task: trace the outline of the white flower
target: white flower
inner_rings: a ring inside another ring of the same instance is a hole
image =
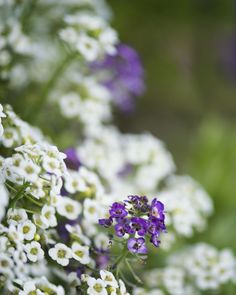
[[[48,220],[46,218],[42,218],[42,215],[38,214],[33,214],[33,220],[36,225],[41,228],[44,229],[48,228],[49,226]]]
[[[33,295],[31,294],[37,295],[41,295],[45,294],[38,289],[37,288],[35,282],[31,281],[28,282],[24,283],[23,289],[24,290],[19,292],[19,295]]]
[[[3,236],[0,236],[0,252],[2,252],[6,251],[7,247],[8,241],[7,237]]]
[[[24,239],[24,236],[22,232],[18,230],[18,228],[14,225],[10,225],[8,229],[8,238],[12,241],[17,244],[21,244]]]
[[[76,260],[80,262],[82,264],[89,264],[90,262],[89,251],[89,247],[85,246],[81,246],[79,243],[75,242],[72,245],[72,257]]]
[[[126,291],[126,287],[123,281],[119,279],[120,293],[122,295],[128,295],[130,294]]]
[[[55,215],[56,211],[54,207],[46,205],[44,205],[41,211],[41,219],[42,223],[47,225],[49,227],[55,227],[57,224],[57,220]]]
[[[61,200],[57,206],[57,212],[61,215],[71,220],[76,220],[81,212],[81,207],[80,203],[71,199],[67,197],[62,197]]]
[[[59,101],[59,105],[62,113],[65,117],[70,118],[78,117],[81,107],[81,101],[79,96],[77,93],[71,92],[72,93],[68,93],[60,98]]]
[[[1,137],[2,144],[6,147],[9,148],[13,146],[19,139],[19,135],[17,131],[17,129],[10,127],[6,127],[4,130],[4,132]]]
[[[110,272],[106,270],[101,270],[100,273],[101,279],[105,282],[107,286],[112,286],[110,287],[118,288],[118,283],[113,274]]]
[[[0,273],[6,274],[8,276],[13,277],[13,265],[14,265],[12,260],[11,259],[8,255],[4,253],[0,253]]]
[[[27,260],[27,257],[24,251],[23,250],[22,245],[18,245],[18,248],[16,249],[12,247],[8,248],[8,252],[12,254],[14,262],[15,262],[18,267],[20,267],[25,264],[26,264]]]
[[[3,112],[3,108],[1,104],[0,105],[0,140],[4,132],[4,130],[1,119],[2,117],[6,117],[5,113]]]
[[[23,235],[24,239],[29,241],[33,239],[36,232],[36,227],[34,223],[33,223],[29,220],[27,221],[26,221],[18,226],[18,228],[19,232]]]
[[[92,223],[97,223],[98,219],[101,218],[102,207],[101,203],[97,200],[85,199],[83,206],[84,208],[83,212],[85,219],[86,219]]]
[[[77,192],[81,192],[85,191],[87,187],[84,180],[83,179],[78,172],[74,171],[69,171],[69,173],[67,177],[65,177],[65,188],[69,193],[73,194]]]
[[[99,279],[94,279],[96,278],[89,277],[87,281],[87,283],[89,287],[87,290],[87,293],[90,295],[106,295],[108,294],[106,288],[106,284],[103,280]]]
[[[59,264],[63,266],[65,266],[69,264],[69,260],[72,256],[71,249],[69,248],[65,245],[61,243],[59,243],[54,246],[54,247],[49,250],[49,256]]]
[[[39,176],[40,170],[41,170],[39,166],[34,163],[30,160],[26,160],[28,161],[24,161],[22,166],[21,167],[23,171],[23,176],[27,181],[32,182],[36,182]]]
[[[3,111],[3,107],[1,103],[0,106],[0,118],[6,117],[6,115]]]
[[[118,36],[116,31],[111,28],[108,28],[102,32],[99,37],[99,40],[107,53],[110,55],[114,55],[116,52],[117,51],[115,46],[114,46],[118,41]]]
[[[108,249],[110,245],[110,240],[108,236],[104,233],[99,233],[95,236],[94,241],[94,243],[97,249],[98,248],[100,250],[104,250],[104,251],[108,250]]]
[[[75,239],[80,241],[84,244],[89,246],[91,243],[90,239],[82,233],[82,230],[79,224],[76,224],[72,226],[73,225],[67,224],[66,223],[65,227],[68,232],[72,235],[74,235],[72,236],[77,238]]]
[[[42,260],[44,256],[44,252],[41,247],[40,243],[36,242],[37,241],[33,241],[30,243],[26,244],[24,248],[27,254],[28,259],[33,262],[35,262],[39,260]]]
[[[43,158],[43,160],[42,165],[46,172],[54,174],[58,176],[61,176],[61,165],[60,161],[56,158],[46,155]]]
[[[0,197],[1,201],[0,212],[0,221],[1,221],[5,214],[5,210],[7,205],[9,201],[9,194],[6,188],[3,184],[0,183]]]

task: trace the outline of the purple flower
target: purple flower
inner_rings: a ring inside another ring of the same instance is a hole
[[[155,200],[154,198],[151,204],[151,216],[161,220],[163,220],[165,216],[164,215],[164,207],[163,203],[162,203],[155,198]]]
[[[148,232],[152,234],[154,233],[161,232],[161,231],[164,232],[166,231],[166,227],[164,221],[164,219],[159,219],[155,217],[151,216],[150,216],[148,220],[149,220]]]
[[[124,166],[118,173],[118,176],[122,178],[123,177],[127,177],[133,170],[133,165],[132,165],[128,163],[125,165]]]
[[[97,267],[100,269],[104,269],[107,268],[108,265],[110,260],[108,255],[99,255],[96,260]]]
[[[78,157],[75,149],[73,148],[69,148],[65,150],[65,154],[67,155],[67,159],[66,157],[65,161],[67,168],[74,170],[78,170],[78,169],[81,165],[81,164]]]
[[[123,217],[127,216],[128,212],[126,210],[125,205],[117,202],[114,202],[110,210],[109,211],[110,214],[112,218],[125,218]]]
[[[127,246],[130,252],[138,254],[146,254],[147,252],[147,248],[145,244],[145,239],[143,238],[130,238],[128,241]]]
[[[98,72],[103,72],[107,73],[100,76],[106,77],[102,81],[105,86],[111,91],[114,98],[114,101],[121,110],[125,112],[131,112],[134,108],[134,97],[142,95],[144,91],[144,74],[143,67],[140,60],[139,56],[136,51],[132,48],[124,44],[119,44],[117,47],[117,53],[114,55],[107,55],[103,61],[99,62],[93,63],[91,67],[94,71]]]
[[[148,225],[147,221],[145,219],[138,217],[134,217],[132,218],[131,219],[131,228],[133,228],[135,232],[137,232],[140,236],[144,236],[146,234]]]
[[[158,236],[156,235],[152,235],[150,239],[150,241],[155,247],[159,247],[160,241],[159,239],[158,241]]]
[[[122,203],[114,202],[109,210],[110,216],[108,219],[99,219],[99,224],[105,227],[110,227],[114,222],[114,227],[115,235],[120,238],[124,237],[125,234],[129,234],[129,239],[127,244],[129,251],[140,254],[144,254],[148,251],[145,244],[145,240],[149,240],[155,247],[159,246],[160,242],[158,239],[162,232],[166,232],[165,221],[164,209],[164,205],[156,199],[153,199],[150,205],[146,196],[131,195]]]
[[[114,228],[117,236],[119,237],[123,237],[126,233],[125,224],[119,223],[117,223]]]
[[[111,217],[106,219],[105,218],[103,219],[99,219],[99,224],[107,228],[111,226],[113,222],[112,218]]]

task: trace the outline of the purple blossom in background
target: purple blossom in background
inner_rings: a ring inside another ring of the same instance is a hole
[[[96,262],[97,268],[102,269],[108,268],[107,267],[110,261],[109,256],[110,255],[98,255],[97,259],[96,257]]]
[[[158,247],[160,243],[159,237],[162,232],[166,232],[165,221],[164,205],[159,201],[156,198],[152,200],[150,205],[146,196],[141,196],[133,195],[128,197],[128,199],[123,202],[118,203],[118,202],[113,203],[109,211],[110,215],[108,219],[99,219],[99,224],[107,228],[111,227],[114,223],[114,230],[117,237],[121,238],[128,234],[129,238],[127,243],[127,247],[130,252],[140,254],[147,254],[146,242],[147,240],[151,242],[155,247]]]
[[[75,149],[73,148],[69,148],[64,151],[65,155],[66,153],[67,159],[66,157],[65,161],[67,168],[74,170],[78,170],[78,169],[81,165],[81,163],[78,157]]]
[[[114,55],[107,55],[104,60],[92,64],[91,68],[95,71],[99,73],[102,78],[102,82],[111,92],[114,99],[115,104],[124,112],[132,112],[134,109],[134,98],[143,94],[145,86],[144,85],[144,72],[142,64],[139,56],[137,52],[132,48],[127,45],[123,44],[119,44],[117,47],[117,53]]]

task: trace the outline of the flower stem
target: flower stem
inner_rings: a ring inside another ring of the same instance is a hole
[[[143,284],[142,280],[138,277],[130,264],[127,258],[126,260],[125,258],[125,262],[129,270],[133,277],[139,284]]]
[[[12,207],[15,208],[16,204],[18,201],[19,200],[22,198],[23,198],[25,190],[29,185],[29,183],[25,182],[27,183],[24,183],[22,187],[17,192],[12,201],[11,204]]]
[[[50,92],[54,87],[61,76],[68,66],[72,61],[75,58],[76,54],[67,54],[65,58],[54,71],[53,73],[47,82],[45,86],[42,91],[41,95],[39,97],[34,103],[33,107],[31,108],[29,112],[26,116],[30,122],[34,121],[40,113],[42,109],[48,98],[48,96]]]

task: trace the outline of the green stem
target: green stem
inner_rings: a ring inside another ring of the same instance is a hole
[[[123,260],[124,258],[125,260],[125,258],[129,252],[127,248],[125,247],[127,246],[125,246],[121,254],[113,264],[112,267],[112,269],[116,269],[116,277],[118,280],[119,276],[120,270],[120,265]]]
[[[26,28],[30,18],[32,16],[33,12],[35,9],[37,2],[37,0],[32,0],[30,1],[29,1],[25,8],[21,17],[22,30],[25,31]]]
[[[71,62],[72,62],[76,55],[77,54],[67,54],[65,58],[54,71],[53,73],[46,84],[39,98],[35,101],[33,106],[30,110],[30,111],[27,115],[29,121],[34,121],[37,117],[41,111],[48,98],[49,94],[56,84],[58,80]]]
[[[142,280],[138,277],[130,264],[128,260],[129,259],[125,259],[125,262],[134,279],[140,284],[143,284]]]
[[[35,211],[27,209],[28,208],[21,208],[23,209],[28,213],[32,214],[36,214],[41,213],[36,211]],[[19,207],[19,209],[20,209],[20,208]]]
[[[126,285],[132,288],[134,288],[138,286],[128,281],[122,271],[119,272],[120,274],[121,279],[125,282]]]
[[[32,198],[30,195],[25,194],[24,196],[30,201],[36,205],[40,207],[41,207],[44,205],[40,202],[35,200],[33,196]]]
[[[26,182],[24,185],[23,183],[23,185],[16,194],[11,203],[11,205],[14,209],[16,205],[16,204],[18,201],[19,200],[22,198],[23,198],[25,190],[29,185],[30,184]]]
[[[36,200],[35,199],[34,197],[30,195],[25,193],[24,191],[21,198],[24,197],[25,197],[36,205],[42,207],[43,205],[42,203]],[[6,181],[5,185],[10,189],[15,192],[17,192],[17,194],[13,201],[13,205],[15,201],[14,201],[17,197],[17,202],[20,198],[18,197],[17,196],[20,192],[25,190],[25,188],[29,185],[27,182],[27,185],[24,189],[24,185],[19,191],[18,193],[17,190],[12,186],[8,183]]]
[[[121,255],[117,258],[118,259],[114,262],[113,267],[118,267],[119,265],[122,261],[127,255],[129,251],[125,248],[123,249],[125,250],[123,250]]]

